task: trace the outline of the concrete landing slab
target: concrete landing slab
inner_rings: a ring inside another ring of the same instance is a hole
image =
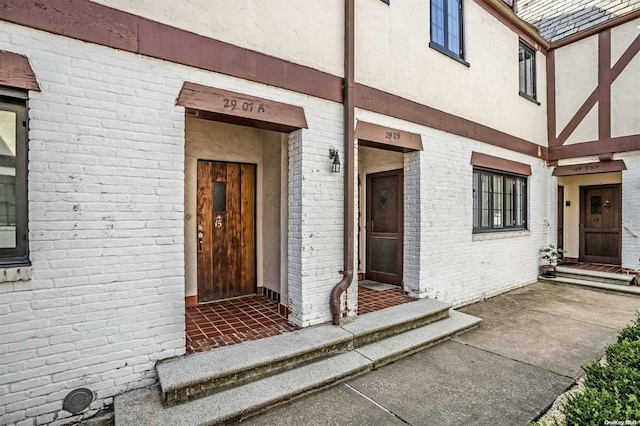
[[[591,288],[595,289],[606,290],[640,296],[640,287],[627,285],[612,284],[580,279],[561,277],[552,278],[540,277],[540,280],[548,283],[561,284],[566,284]]]
[[[404,304],[388,308],[363,315],[341,325],[342,329],[353,334],[354,340],[354,345],[356,347],[374,340],[378,340],[392,334],[396,334],[402,331],[418,327],[447,317],[451,305],[437,300],[429,299],[421,299],[414,302]]]
[[[526,425],[552,402],[562,392],[573,383],[571,379],[528,365],[455,342],[449,341],[348,382],[351,386],[411,425],[506,425]]]
[[[160,363],[156,367],[162,392],[167,396],[168,402],[172,403],[189,398],[194,392],[203,393],[210,389],[232,382],[248,379],[293,364],[320,357],[333,352],[346,349],[351,342],[352,334],[340,328],[326,325],[310,328],[263,339],[226,347],[207,352],[194,354]]]
[[[478,325],[481,321],[479,318],[455,311],[451,311],[449,317],[431,324],[390,337],[383,340],[368,344],[356,349],[356,351],[372,361],[375,368],[439,343],[446,339],[470,329]]]
[[[368,371],[371,367],[371,362],[358,353],[352,351],[309,364],[211,395],[166,408],[162,406],[159,393],[157,388],[144,389],[123,394],[115,397],[115,425],[155,426],[160,425],[185,426],[217,424],[234,420],[260,410],[303,395],[307,392]]]
[[[375,426],[405,426],[406,424],[392,414],[378,406],[345,385],[339,385],[335,387],[301,399],[286,406],[273,409],[262,415],[244,420],[240,423],[250,426],[325,426],[329,425],[352,426],[370,425]]]

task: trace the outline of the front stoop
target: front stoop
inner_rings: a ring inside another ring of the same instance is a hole
[[[339,327],[323,325],[300,330],[290,333],[187,356],[160,363],[156,366],[160,385],[123,394],[115,398],[115,425],[156,425],[160,424],[183,425],[214,425],[236,420],[351,378],[443,341],[478,325],[481,319],[451,310],[449,305],[432,299],[423,299],[418,301],[367,314]]]
[[[640,288],[636,285],[635,275],[603,272],[563,267],[556,267],[556,278],[551,278],[540,276],[538,281],[556,284],[564,284],[588,287],[597,289],[613,291],[631,294],[640,295]]]

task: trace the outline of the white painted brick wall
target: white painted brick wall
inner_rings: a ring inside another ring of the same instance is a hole
[[[538,275],[539,251],[547,243],[551,226],[555,220],[551,215],[555,209],[550,208],[548,194],[551,183],[551,172],[541,160],[404,121],[357,109],[357,119],[422,134],[424,148],[423,152],[405,154],[405,273],[404,280],[410,291],[417,297],[431,297],[458,305],[477,300],[535,281]],[[528,181],[529,231],[501,235],[484,236],[475,240],[472,233],[472,167],[469,162],[473,151],[530,164],[533,173]]]
[[[337,146],[342,154],[342,106],[335,103],[251,82],[127,53],[0,22],[0,48],[28,56],[43,91],[30,93],[30,120],[29,219],[32,268],[22,281],[0,282],[0,425],[19,422],[71,424],[112,403],[113,395],[155,382],[155,361],[184,353],[184,109],[174,105],[184,80],[303,106],[310,127],[301,131],[296,146],[299,164],[294,169],[301,185],[290,192],[290,218],[298,220],[298,228],[290,229],[290,299],[297,310],[293,321],[302,326],[329,321],[329,291],[341,279],[342,257],[343,174],[330,174],[329,146]],[[98,395],[89,412],[74,417],[60,409],[66,392],[81,386],[90,388]]]
[[[640,150],[622,154],[616,154],[615,159],[624,159],[627,169],[622,174],[622,192],[623,196],[622,217],[622,266],[631,269],[640,270],[640,165]]]

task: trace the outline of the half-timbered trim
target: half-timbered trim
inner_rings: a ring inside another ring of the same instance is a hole
[[[421,135],[405,131],[378,125],[361,121],[358,121],[355,132],[355,136],[360,146],[365,146],[403,152],[418,151],[423,150]]]
[[[557,137],[556,145],[563,145],[584,119],[589,112],[602,97],[608,98],[609,108],[608,118],[599,117],[599,123],[607,125],[607,120],[610,127],[610,87],[640,50],[640,34],[633,41],[613,67],[609,68],[606,64],[610,64],[611,52],[610,36],[604,36],[599,43],[599,82],[598,87],[596,87]],[[607,71],[601,70],[606,66],[610,69]],[[601,86],[608,86],[608,89]],[[609,78],[605,78],[608,73]],[[601,76],[604,72],[605,76]]]
[[[480,124],[386,92],[360,84],[356,84],[356,107],[401,119],[425,126],[514,151],[535,157],[546,159],[547,147],[542,146]]]
[[[579,175],[594,174],[616,172],[627,170],[627,168],[623,160],[615,160],[611,161],[597,162],[579,164],[560,166],[556,167],[553,172],[552,175],[557,177]]]
[[[623,152],[640,150],[640,135],[625,136],[595,141],[553,147],[549,149],[548,160],[555,160],[594,155],[599,155],[600,153]]]
[[[189,82],[185,82],[177,100],[176,104],[187,108],[187,113],[196,117],[237,124],[269,130],[279,131],[287,133],[303,128],[308,128],[303,107],[296,106],[252,96]]]
[[[19,89],[36,91],[40,91],[39,84],[26,56],[21,55],[11,52],[0,50],[0,86],[4,86]]]
[[[557,117],[556,100],[555,62],[555,51],[551,51],[547,54],[546,63],[547,91],[546,101],[547,105],[547,123],[548,145],[550,148],[557,145],[556,134],[556,121]]]
[[[599,114],[598,121],[599,139],[606,139],[611,137],[611,70],[610,66],[611,62],[611,31],[608,29],[598,34],[598,44],[599,48],[598,61],[598,102],[599,106],[598,110]]]

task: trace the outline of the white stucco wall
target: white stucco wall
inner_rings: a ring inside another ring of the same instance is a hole
[[[638,77],[640,73],[640,55],[637,54],[612,85],[611,90],[611,113],[612,137],[640,134],[640,85],[638,85]],[[640,36],[640,18],[623,25],[611,29],[612,49],[612,66],[618,58],[629,46],[635,37]]]
[[[470,63],[470,68],[429,47],[430,36],[429,21],[430,0],[394,1],[388,6],[381,1],[356,0],[356,81],[430,106],[541,145],[547,145],[546,120],[546,57],[538,51],[536,55],[537,93],[539,105],[519,96],[518,54],[519,36],[473,1],[464,1],[465,60]]]
[[[214,2],[207,0],[186,0],[182,1],[168,0],[90,0],[95,2],[201,35],[300,64],[339,76],[343,76],[344,41],[344,2],[340,0],[327,0],[316,2],[304,0],[219,0]]]

